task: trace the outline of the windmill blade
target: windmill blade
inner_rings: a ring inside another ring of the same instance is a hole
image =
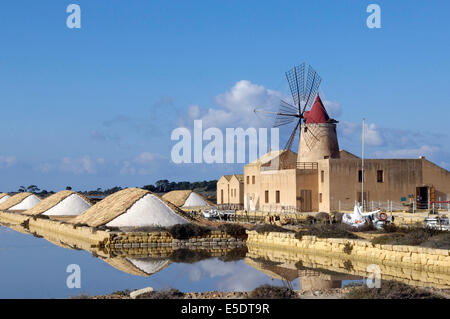
[[[282,100],[281,99],[278,113],[277,111],[275,120],[274,124],[274,127],[279,127],[293,122],[299,117],[298,114],[298,109],[294,106]]]
[[[297,131],[300,126],[301,120],[298,120],[298,121],[288,140],[286,144],[284,149],[286,150],[290,150],[292,147],[293,142],[295,138],[296,134]]]
[[[309,65],[308,69],[306,85],[305,92],[305,104],[302,110],[301,115],[303,115],[306,109],[309,109],[314,100],[316,96],[321,82],[321,78],[315,70],[310,66]]]
[[[293,122],[297,119],[295,117],[291,116],[289,116],[281,114],[277,114],[277,115],[274,122],[274,127],[279,127]]]
[[[286,78],[289,84],[290,89],[295,106],[300,110],[301,106],[300,103],[304,96],[305,88],[305,63],[300,64],[302,65],[297,66],[286,72]]]
[[[279,113],[289,113],[294,115],[298,114],[298,108],[288,103],[283,100],[280,100]]]

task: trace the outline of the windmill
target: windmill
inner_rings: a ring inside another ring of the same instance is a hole
[[[275,120],[274,127],[279,127],[294,123],[294,127],[284,148],[290,151],[297,132],[302,126],[302,122],[306,123],[305,117],[318,96],[318,90],[321,82],[321,78],[315,70],[309,65],[303,63],[298,66],[295,66],[290,70],[285,73],[288,82],[294,105],[293,105],[281,99],[278,112],[269,112],[258,108],[253,111],[273,115],[275,115]],[[311,150],[320,139],[319,133],[315,127],[307,127],[305,124],[303,134],[298,135],[304,137],[306,146]],[[327,117],[327,121],[333,122],[334,120]]]

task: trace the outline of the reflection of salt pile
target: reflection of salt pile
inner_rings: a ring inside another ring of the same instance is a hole
[[[179,207],[185,207],[183,208],[192,207],[200,207],[211,206],[211,203],[209,202],[197,193],[190,190],[178,190],[165,193],[162,198],[168,201]]]
[[[0,196],[0,203],[2,203],[10,198],[12,197],[10,196],[9,195],[5,193],[1,193]]]
[[[115,257],[112,258],[102,258],[102,260],[110,265],[115,268],[123,272],[134,275],[139,276],[149,276],[157,272],[162,270],[171,264],[168,259],[142,258],[133,258]]]
[[[188,218],[181,210],[152,193],[143,189],[129,188],[124,190],[114,193],[101,201],[70,221],[71,222],[85,224],[95,227],[103,225],[115,227],[164,226],[171,226],[177,224],[188,223]]]
[[[42,201],[38,204],[32,208],[24,212],[25,214],[32,215],[41,215],[39,214],[50,216],[76,216],[83,212],[92,206],[88,199],[81,195],[69,190],[65,190],[52,195]]]
[[[31,208],[41,201],[40,200],[36,195],[27,192],[23,192],[15,195],[0,204],[0,210],[26,210]]]
[[[129,262],[131,262],[134,266],[138,268],[142,271],[149,275],[151,275],[163,269],[169,265],[170,263],[168,259],[156,260],[158,259],[147,258],[135,259],[127,258]]]

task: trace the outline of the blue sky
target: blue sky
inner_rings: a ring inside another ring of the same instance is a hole
[[[177,165],[170,163],[171,131],[181,125],[192,126],[193,119],[211,119],[211,114],[225,119],[221,125],[254,125],[256,120],[250,116],[255,103],[276,110],[279,96],[289,94],[283,73],[295,64],[305,61],[313,65],[323,79],[321,90],[330,112],[341,122],[338,126],[340,146],[359,155],[360,121],[365,116],[368,124],[367,153],[372,157],[417,157],[422,154],[439,165],[450,168],[450,153],[447,148],[450,93],[448,75],[450,71],[450,24],[448,17],[449,1],[263,1],[120,1],[116,0],[76,1],[18,1],[3,2],[0,14],[0,104],[1,110],[0,191],[12,191],[23,185],[35,184],[49,190],[59,190],[69,185],[76,189],[119,186],[142,186],[163,178],[174,180],[198,180],[218,178],[223,174],[242,171],[242,164],[227,165],[213,164]],[[70,3],[80,4],[82,27],[76,30],[66,28],[66,8]],[[381,6],[381,29],[368,29],[366,8],[372,2]]]

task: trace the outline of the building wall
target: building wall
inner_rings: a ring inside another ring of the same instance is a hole
[[[318,211],[319,207],[318,203],[319,199],[318,184],[318,170],[311,170],[307,169],[303,170],[298,168],[296,171],[296,187],[295,185],[297,196],[297,202],[296,200],[298,210],[307,211],[307,210],[302,209],[302,201],[305,200],[302,196],[302,190],[311,190],[311,211]]]
[[[408,204],[410,200],[415,200],[416,186],[423,186],[422,171],[422,159],[369,159],[364,161],[364,166],[365,173],[364,192],[367,194],[369,205],[373,200],[376,207],[378,202],[391,200],[399,203],[405,197]],[[340,200],[342,209],[352,207],[357,200],[358,192],[361,192],[361,184],[358,180],[358,171],[361,170],[361,161],[357,159],[329,159],[330,206],[330,211],[338,210]],[[377,170],[383,171],[383,182],[377,182]]]
[[[217,204],[224,204],[229,203],[230,197],[229,199],[229,194],[230,184],[227,178],[223,176],[218,180],[217,185]],[[223,199],[221,195],[223,190]]]
[[[260,175],[259,177],[260,168],[259,164],[249,164],[244,167],[244,209],[246,210],[253,211],[258,209],[260,203],[259,192],[259,188],[258,184],[260,181]],[[253,176],[255,180],[253,184]]]
[[[230,189],[230,198],[229,203],[232,204],[243,204],[244,202],[244,183],[240,181],[239,180],[236,176],[234,176],[230,179],[229,183]]]
[[[297,205],[296,178],[296,169],[289,169],[285,170],[274,170],[262,171],[260,174],[260,180],[258,193],[260,198],[260,210],[265,211],[274,210],[281,211],[282,208],[286,209],[290,208],[294,209]],[[276,203],[276,192],[279,191],[279,203]],[[266,202],[265,193],[268,190],[268,202]]]
[[[446,170],[423,158],[422,161],[423,183],[428,186],[433,186],[435,189],[435,201],[450,201],[450,172]]]
[[[323,212],[329,212],[331,208],[330,205],[331,201],[330,184],[330,169],[329,160],[327,159],[318,161],[317,182],[318,188],[317,186],[318,192],[318,211]],[[321,178],[323,173],[323,179]],[[322,197],[322,200],[319,199]]]
[[[361,168],[361,160],[350,154],[341,158],[332,158],[316,160],[317,169],[298,169],[267,170],[258,163],[252,163],[244,166],[243,197],[244,209],[252,211],[256,210],[279,209],[293,207],[304,211],[302,204],[306,192],[301,190],[311,191],[310,199],[312,211],[330,212],[340,210],[353,210],[354,203],[361,200],[361,183],[359,179],[359,172]],[[380,205],[387,207],[389,201],[408,204],[416,201],[416,187],[435,187],[435,200],[450,200],[450,172],[430,162],[424,158],[419,159],[365,159],[364,164],[364,190],[366,202],[366,209],[376,208]],[[265,202],[265,190],[269,191],[269,203]],[[276,203],[276,190],[280,191],[280,202]],[[377,180],[379,170],[382,175],[382,182]],[[224,194],[228,194],[228,190],[224,190]],[[220,195],[218,187],[218,200]]]

